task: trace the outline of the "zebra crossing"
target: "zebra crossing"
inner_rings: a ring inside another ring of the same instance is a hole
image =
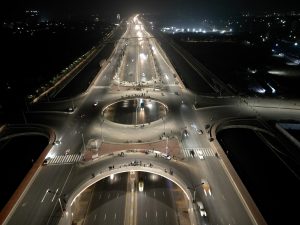
[[[77,162],[81,160],[83,156],[84,155],[75,154],[72,154],[68,155],[63,155],[57,156],[51,159],[50,159],[48,164],[50,165],[63,164],[69,164]]]
[[[204,155],[205,157],[208,156],[215,156],[215,154],[213,150],[214,149],[208,148],[185,148],[184,147],[183,152],[185,158],[192,157],[191,152],[193,150],[195,154],[194,153],[195,157],[199,157],[200,159],[204,159]]]

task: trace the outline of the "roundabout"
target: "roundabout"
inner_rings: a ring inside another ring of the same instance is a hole
[[[128,99],[115,102],[109,105],[103,109],[102,113],[104,118],[112,122],[121,124],[130,125],[140,125],[149,124],[162,118],[166,116],[168,109],[166,105],[158,101],[148,98],[135,98],[131,99]]]

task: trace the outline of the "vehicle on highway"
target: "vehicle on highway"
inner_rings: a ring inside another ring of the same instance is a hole
[[[59,140],[57,140],[52,144],[56,145],[60,145],[61,143],[61,141]]]
[[[198,134],[203,134],[203,131],[201,129],[197,128],[196,130]]]
[[[187,130],[186,128],[183,133],[186,138],[187,136],[188,138],[189,134]]]
[[[144,188],[144,182],[141,178],[138,183],[139,192],[143,192]]]
[[[171,159],[171,156],[167,154],[164,153],[160,155],[162,156],[162,157],[169,160]]]
[[[206,179],[201,179],[201,184],[203,188],[204,192],[207,197],[208,193],[210,196],[212,195],[209,183],[208,182]]]
[[[65,155],[69,155],[70,151],[70,149],[68,149],[65,151]]]
[[[199,208],[200,214],[203,218],[204,215],[206,218],[207,214],[206,211],[205,211],[203,203],[201,201],[197,201],[197,207]]]
[[[99,102],[97,101],[93,103],[93,105],[94,107],[98,106]]]
[[[65,110],[70,113],[75,111],[76,107],[70,107]]]
[[[51,158],[49,157],[48,157],[43,161],[43,165],[48,165],[49,163]]]

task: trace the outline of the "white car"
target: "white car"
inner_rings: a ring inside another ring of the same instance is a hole
[[[163,153],[162,152],[161,156],[166,159],[171,160],[171,156],[167,154]]]
[[[143,192],[144,187],[144,183],[143,180],[140,180],[138,183],[139,192]]]
[[[197,202],[198,209],[199,207],[200,214],[203,218],[204,215],[206,218],[207,214],[206,211],[205,211],[203,203],[200,201]]]
[[[59,140],[57,140],[52,144],[56,145],[60,145],[61,143],[61,141]]]

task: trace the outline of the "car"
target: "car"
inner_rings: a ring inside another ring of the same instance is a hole
[[[68,149],[65,151],[65,155],[69,155],[70,151],[70,149]]]
[[[200,213],[200,214],[203,218],[204,215],[206,218],[207,214],[206,211],[205,211],[203,203],[201,201],[197,201],[197,205],[199,209]]]
[[[211,196],[212,195],[209,183],[208,182],[206,179],[201,179],[201,184],[203,188],[204,192],[206,196],[209,195]]]
[[[61,141],[59,140],[57,140],[52,144],[56,145],[60,145],[61,143]]]
[[[48,165],[51,159],[52,158],[48,157],[43,161],[43,165]]]
[[[169,160],[171,159],[171,156],[167,154],[164,153],[160,155],[162,156],[162,157]]]
[[[144,182],[141,178],[138,183],[139,192],[143,192],[144,186]]]
[[[93,103],[93,105],[94,107],[98,106],[99,102],[97,101]]]
[[[183,133],[186,138],[187,136],[188,138],[189,134],[187,130],[186,128]]]
[[[65,110],[70,113],[75,111],[76,107],[70,107]]]
[[[198,134],[203,134],[203,130],[202,130],[198,128],[196,129],[198,130],[196,130]]]

